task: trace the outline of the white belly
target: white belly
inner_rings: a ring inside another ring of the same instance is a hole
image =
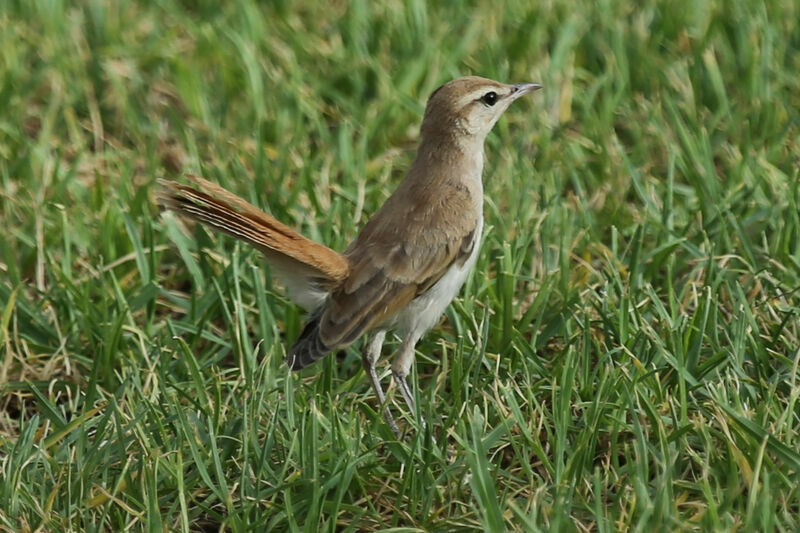
[[[399,314],[396,324],[405,333],[415,333],[419,336],[435,325],[439,320],[446,308],[458,293],[475,265],[479,249],[483,223],[482,216],[478,222],[475,237],[475,242],[470,255],[461,266],[456,262],[450,268],[426,293],[417,297]]]

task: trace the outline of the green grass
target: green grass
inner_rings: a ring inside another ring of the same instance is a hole
[[[599,531],[702,530],[797,531],[800,527],[800,11],[796,2],[602,1],[576,8],[572,2],[481,1],[436,7],[417,1],[294,3],[129,1],[17,1],[0,3],[0,473],[1,530],[227,530],[231,531],[482,530]],[[513,82],[541,81],[546,89],[513,105],[487,141],[485,236],[476,270],[443,321],[420,342],[413,377],[428,426],[398,443],[380,417],[355,346],[295,376],[281,362],[304,317],[274,286],[256,251],[161,215],[154,201],[154,180],[194,171],[242,195],[312,237],[341,250],[398,183],[411,159],[426,96],[439,84],[466,73]]]

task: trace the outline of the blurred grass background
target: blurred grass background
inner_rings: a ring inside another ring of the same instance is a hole
[[[184,530],[275,531],[449,531],[800,530],[800,319],[800,127],[800,7],[792,0],[694,2],[685,0],[566,2],[482,1],[427,4],[421,1],[277,2],[9,0],[0,4],[0,445],[0,528],[10,531]],[[159,215],[153,196],[155,179],[196,172],[236,192],[312,237],[341,250],[397,184],[412,158],[425,99],[439,84],[468,73],[510,82],[539,81],[546,88],[512,107],[487,141],[485,238],[477,268],[443,322],[420,342],[414,373],[428,427],[412,429],[409,443],[395,441],[377,411],[355,347],[295,376],[282,363],[285,347],[298,333],[304,317],[273,286],[257,252]]]

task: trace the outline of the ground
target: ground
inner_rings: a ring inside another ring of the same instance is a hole
[[[0,430],[0,528],[7,530],[90,530],[449,531],[800,530],[800,295],[800,9],[794,1],[601,1],[580,7],[564,0],[425,4],[419,1],[220,2],[41,1],[10,1],[0,6]],[[486,145],[486,229],[476,269],[440,324],[419,343],[413,377],[423,429],[392,387],[390,397],[409,440],[396,441],[379,414],[355,346],[297,374],[288,372],[282,357],[302,326],[303,312],[289,304],[256,251],[158,212],[155,180],[194,172],[227,187],[313,238],[341,250],[399,182],[413,154],[426,97],[441,83],[468,73],[511,82],[541,82],[545,89],[514,104],[491,134]]]

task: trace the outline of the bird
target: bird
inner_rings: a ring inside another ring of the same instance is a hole
[[[342,253],[305,237],[238,196],[205,179],[187,174],[188,184],[161,179],[157,200],[163,207],[246,242],[263,252],[274,276],[286,287],[288,297],[310,313],[298,339],[287,351],[286,361],[291,370],[299,371],[328,354],[346,348],[361,338],[367,336],[362,348],[362,364],[390,429],[399,438],[403,435],[390,410],[376,368],[387,333],[396,332],[402,341],[390,364],[393,379],[411,413],[415,413],[414,396],[407,380],[415,355],[415,347],[421,336],[438,323],[442,314],[460,290],[476,262],[483,229],[483,192],[484,141],[500,117],[515,100],[542,87],[539,83],[508,84],[476,76],[459,77],[440,86],[429,95],[420,129],[420,139],[416,156],[400,184]]]

